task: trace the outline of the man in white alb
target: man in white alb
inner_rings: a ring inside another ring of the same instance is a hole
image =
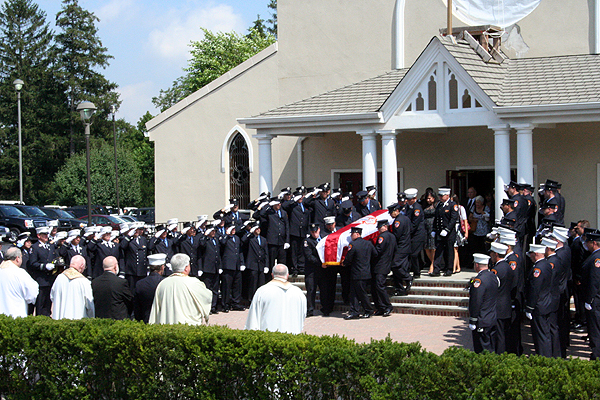
[[[195,277],[190,277],[190,256],[180,253],[174,255],[170,260],[173,273],[158,284],[153,302],[149,320],[149,324],[178,324],[201,325],[208,322],[212,299],[212,292],[206,288],[205,284]]]
[[[86,267],[86,262],[83,256],[77,254],[72,257],[70,263],[70,267],[57,277],[52,287],[50,295],[53,304],[52,313],[52,318],[56,320],[61,319],[72,319],[95,318],[95,309],[91,282],[82,274]]]
[[[12,247],[5,251],[4,260],[0,265],[0,314],[4,314],[15,318],[27,316],[27,304],[34,304],[39,292],[39,285],[29,274],[26,270],[20,267],[22,262],[22,255],[21,250],[17,247]]]
[[[262,286],[256,292],[251,303],[245,327],[245,329],[250,330],[276,331],[281,332],[298,334],[302,332],[307,309],[307,302],[306,297],[301,289],[291,284],[288,280],[289,274],[287,266],[281,264],[277,264],[272,271],[273,280]]]

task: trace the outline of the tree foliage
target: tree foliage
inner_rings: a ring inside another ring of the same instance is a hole
[[[191,49],[188,65],[184,70],[186,74],[174,81],[169,89],[161,90],[159,96],[153,98],[153,104],[163,112],[167,109],[190,94],[203,87],[275,42],[275,37],[268,32],[259,16],[247,35],[242,35],[235,32],[220,32],[214,33],[201,27],[205,37],[199,41],[192,41],[190,45]]]
[[[93,204],[116,205],[114,158],[114,148],[102,140],[92,140],[90,152],[91,199]],[[86,153],[83,151],[70,157],[65,164],[55,176],[55,193],[57,201],[63,205],[74,205],[87,204],[87,178]],[[138,205],[142,201],[141,186],[141,172],[131,151],[123,147],[117,147],[117,154],[119,174],[119,182],[120,202],[122,207]]]

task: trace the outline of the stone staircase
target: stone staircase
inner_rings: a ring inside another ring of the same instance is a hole
[[[430,277],[424,274],[419,278],[414,280],[409,295],[405,296],[395,296],[391,276],[388,279],[388,290],[394,313],[440,316],[468,317],[468,308],[469,294],[467,288],[472,277],[476,275],[474,271],[466,271],[447,277]],[[335,310],[346,311],[350,308],[344,304],[341,295],[341,283],[338,275]],[[305,293],[304,277],[301,275],[294,278],[290,277],[290,282],[301,288]],[[319,298],[319,292],[317,292],[317,300],[316,309],[320,309]]]

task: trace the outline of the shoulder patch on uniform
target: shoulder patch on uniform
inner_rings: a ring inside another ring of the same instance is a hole
[[[396,226],[396,228],[400,226],[400,221],[395,221],[394,226],[395,228]]]
[[[510,267],[513,271],[516,270],[517,266],[517,262],[515,261],[510,261],[509,264]]]
[[[600,259],[597,258],[597,260],[596,258],[594,264],[596,268],[600,268]]]
[[[449,209],[446,209],[444,210],[446,213],[450,211]]]
[[[554,263],[548,263],[550,264],[552,269],[554,269]]]
[[[476,289],[477,288],[481,285],[481,280],[478,278],[477,278],[473,280],[473,285]]]
[[[514,205],[515,208],[518,207],[519,202],[517,201],[519,200],[515,200]]]
[[[381,236],[380,235],[377,241],[380,245],[384,240],[385,239]]]
[[[458,211],[458,209],[459,209],[457,204],[455,204],[454,207],[454,211]]]
[[[414,211],[414,214],[417,218],[420,214],[420,211],[421,210],[417,209]]]
[[[353,244],[349,244],[348,246],[348,250],[351,250],[353,246],[351,245]]]
[[[496,276],[498,274],[496,269],[491,269],[491,270]]]
[[[305,240],[304,243],[304,247],[308,247],[308,241]]]
[[[532,205],[531,204],[531,201],[530,200],[526,200],[528,201],[528,206]]]
[[[538,278],[540,275],[541,274],[541,270],[538,268],[534,268],[533,273],[534,278]]]

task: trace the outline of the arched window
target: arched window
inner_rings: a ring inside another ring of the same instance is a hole
[[[230,192],[230,197],[239,200],[240,208],[244,208],[250,203],[250,177],[249,154],[248,146],[243,136],[238,131],[231,141],[229,148]]]

